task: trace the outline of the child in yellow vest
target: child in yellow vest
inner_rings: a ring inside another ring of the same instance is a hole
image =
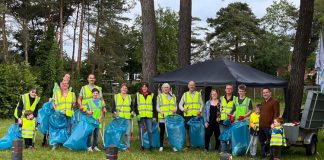
[[[252,157],[255,157],[256,155],[258,139],[259,126],[260,110],[261,104],[257,104],[255,110],[256,111],[252,113],[250,117],[250,139],[252,140],[250,148],[250,153]]]
[[[35,132],[36,128],[36,122],[34,118],[33,111],[28,110],[24,112],[25,117],[22,120],[22,136],[24,140],[25,144],[25,148],[32,148],[32,145]]]
[[[270,149],[271,153],[270,154],[271,159],[275,160],[279,160],[280,159],[281,151],[281,147],[283,147],[287,146],[286,143],[284,130],[281,124],[283,123],[283,119],[281,118],[275,118],[272,125],[271,126],[272,130],[271,132]]]

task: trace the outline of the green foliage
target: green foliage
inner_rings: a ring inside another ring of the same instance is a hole
[[[226,7],[220,9],[216,14],[216,18],[207,18],[207,22],[215,31],[207,35],[207,40],[210,44],[209,49],[213,58],[219,55],[235,55],[237,60],[238,54],[243,54],[247,55],[251,53],[241,53],[239,50],[240,47],[245,46],[251,46],[260,34],[259,21],[253,13],[249,7],[247,3],[235,2],[236,3],[231,3]]]
[[[290,3],[286,0],[275,0],[272,5],[266,9],[267,11],[266,15],[262,18],[262,22],[264,27],[270,32],[278,35],[285,36],[290,35],[295,32],[295,31],[297,27],[298,13],[298,9],[291,3]]]
[[[17,105],[18,102],[21,94],[28,92],[29,87],[30,87],[34,86],[38,88],[38,94],[40,94],[41,90],[36,84],[36,78],[35,73],[28,64],[12,64],[8,65],[0,64],[0,74],[1,72],[0,81],[0,118],[8,118],[13,116],[14,110]]]
[[[275,75],[276,75],[276,69],[279,67],[287,67],[289,63],[291,55],[290,46],[291,45],[289,41],[284,37],[280,37],[270,33],[267,33],[263,35],[262,36],[256,44],[257,46],[257,52],[255,56],[255,58],[252,65],[253,67],[270,74]]]
[[[318,16],[318,21],[321,23],[322,27],[323,30],[324,26],[324,0],[315,0],[314,8],[315,12],[315,14],[319,15]]]

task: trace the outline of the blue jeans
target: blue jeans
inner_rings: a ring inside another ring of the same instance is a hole
[[[91,133],[89,135],[87,141],[87,146],[90,147],[91,145],[91,138],[93,134],[93,147],[97,147],[98,145],[98,134],[99,128],[95,128],[95,130]]]
[[[228,141],[221,141],[221,152],[226,153],[228,150]],[[223,131],[224,132],[226,128],[226,126],[222,124],[219,124],[220,133],[221,135]]]
[[[128,128],[126,130],[126,135],[125,133],[126,141],[125,139],[127,148],[130,148],[130,144],[131,132],[131,120],[129,120],[131,119],[127,120],[128,124]]]
[[[144,128],[146,128],[147,134],[148,132],[149,146],[151,146],[152,142],[152,120],[153,119],[149,118],[144,117],[146,118],[141,118],[139,124],[139,133],[141,146],[144,147],[144,141],[143,137],[144,133]]]

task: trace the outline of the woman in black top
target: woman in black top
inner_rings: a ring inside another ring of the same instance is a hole
[[[214,134],[215,138],[215,150],[218,150],[220,145],[219,137],[220,133],[219,127],[220,113],[220,101],[217,97],[217,92],[214,88],[213,90],[212,88],[210,96],[210,100],[206,102],[205,108],[204,109],[204,113],[205,131],[205,151],[208,151],[209,147],[210,139],[213,134]]]

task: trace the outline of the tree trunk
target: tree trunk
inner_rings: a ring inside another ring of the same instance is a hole
[[[72,55],[71,68],[71,72],[73,75],[74,71],[74,67],[75,59],[74,61],[75,55],[75,51],[76,35],[76,30],[78,25],[79,11],[79,5],[78,3],[77,9],[77,13],[75,22],[74,26],[73,39],[73,44]]]
[[[290,79],[288,89],[288,93],[289,103],[287,107],[291,107],[287,114],[288,114],[288,121],[298,120],[298,116],[300,112],[301,105],[303,97],[304,79],[305,69],[305,65],[308,54],[309,56],[309,51],[311,31],[313,18],[314,6],[314,0],[300,0],[300,8],[298,24],[294,45],[293,56],[292,54],[291,70]]]
[[[2,30],[3,46],[3,51],[4,63],[7,64],[8,62],[8,44],[7,40],[6,27],[6,16],[5,12],[3,12],[2,21]]]
[[[192,4],[192,0],[180,0],[180,9],[179,16],[180,14],[179,29],[179,39],[178,58],[178,67],[180,68],[185,66],[190,65],[191,51],[191,29],[192,17],[191,12]]]
[[[88,63],[89,65],[91,61],[90,60],[90,14],[91,16],[90,11],[90,5],[89,3],[87,7],[88,11],[88,16],[87,31],[87,41],[88,55],[87,60],[88,58]]]
[[[79,38],[78,49],[78,54],[77,67],[77,71],[80,71],[81,64],[82,48],[83,36],[84,20],[84,13],[85,11],[84,0],[82,0],[81,5],[81,11],[80,26]]]
[[[97,24],[95,36],[94,49],[93,55],[94,54],[100,54],[100,53],[99,46],[100,48],[99,39],[99,35],[101,24],[101,16],[102,4],[101,0],[98,0],[97,18]],[[92,73],[94,73],[96,65],[96,64],[94,61],[92,68]]]
[[[156,30],[155,12],[154,7],[154,0],[140,0],[142,13],[142,25],[143,37],[144,49],[142,59],[142,67],[143,81],[148,82],[152,76],[153,77],[157,72],[156,59],[157,55],[157,51]]]
[[[63,30],[64,32],[63,26],[64,28],[63,23],[63,4],[64,6],[63,0],[61,0],[60,3],[60,37],[59,41],[60,47],[60,58],[63,59]]]
[[[23,19],[22,27],[24,46],[24,50],[25,62],[28,63],[28,38],[29,40],[28,35],[27,20],[25,19]]]

